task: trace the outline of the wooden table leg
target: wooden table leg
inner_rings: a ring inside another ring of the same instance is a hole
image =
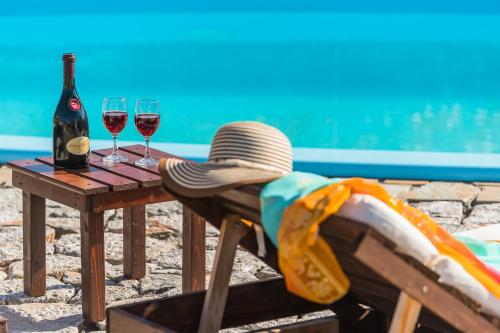
[[[124,276],[129,279],[140,279],[144,277],[146,273],[146,234],[145,230],[146,218],[146,214],[145,205],[124,208],[123,215],[123,262]]]
[[[90,323],[105,320],[105,266],[103,213],[84,212],[80,212],[81,238],[81,260],[82,282],[82,309],[85,322]]]
[[[0,317],[0,333],[7,333],[8,331],[8,323],[7,319],[1,316]]]
[[[29,295],[34,296],[41,296],[45,294],[46,286],[46,260],[45,256],[46,252],[45,219],[45,199],[31,193],[23,192],[23,258],[24,280],[24,292]]]
[[[205,289],[206,261],[205,237],[206,225],[205,220],[190,210],[187,206],[183,206],[183,218],[182,241],[182,286],[183,292],[197,291]]]

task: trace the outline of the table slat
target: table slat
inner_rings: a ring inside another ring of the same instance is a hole
[[[113,191],[128,190],[126,189],[136,188],[140,185],[136,181],[117,175],[106,170],[94,167],[91,162],[91,166],[87,168],[71,170],[65,170],[67,171],[106,185],[110,187]],[[36,160],[54,167],[53,157],[39,157],[41,158],[36,158]]]
[[[145,150],[145,146],[141,145],[134,145],[130,146],[127,146],[120,148],[129,155],[129,163],[136,160],[141,158],[144,154]],[[156,159],[167,158],[180,158],[174,155],[152,148],[150,148],[150,153],[152,157]],[[158,166],[155,166],[144,168],[151,172],[153,172],[159,176]]]
[[[90,160],[90,164],[96,168],[103,169],[107,171],[132,180],[137,182],[143,187],[148,187],[157,186],[161,184],[161,179],[156,175],[148,171],[143,170],[134,166],[129,165],[124,163],[112,164],[107,164],[102,161],[102,155],[95,154],[93,153]]]
[[[142,155],[135,154],[120,148],[120,154],[124,156],[128,157],[128,161],[122,163],[131,166],[139,170],[141,170],[149,172],[154,174],[156,173],[155,171],[156,167],[141,167],[134,164],[135,161],[143,157],[142,156]],[[94,151],[95,154],[100,156],[104,156],[108,155],[112,153],[113,149],[100,149],[102,150],[98,150]]]
[[[135,145],[125,146],[121,148],[122,150],[130,152],[140,156],[143,156],[145,151],[145,146],[140,144]],[[156,158],[172,158],[170,157],[181,159],[185,159],[159,150],[154,148],[150,148],[150,152],[153,157]]]
[[[141,158],[141,156],[120,149],[120,153],[124,156],[128,157],[128,161],[119,164],[124,166],[119,168],[125,168],[128,178],[132,177],[138,181],[147,181],[147,185],[142,185],[146,187],[161,185],[161,178],[158,173],[157,167],[149,167],[145,168],[138,166],[134,164],[135,161]],[[112,149],[103,149],[92,152],[100,157],[108,155],[112,152]]]
[[[17,161],[12,161],[7,163],[8,166],[22,173],[29,174],[46,181],[51,184],[64,187],[68,187],[83,194],[88,194],[103,193],[109,191],[109,187],[108,186],[62,169],[57,169],[51,166],[41,162],[33,160],[19,160]]]

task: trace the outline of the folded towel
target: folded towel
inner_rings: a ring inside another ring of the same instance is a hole
[[[500,242],[487,242],[469,237],[463,236],[456,236],[456,238],[463,242],[480,260],[500,271]]]

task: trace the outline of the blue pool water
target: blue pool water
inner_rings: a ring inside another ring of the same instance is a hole
[[[486,153],[500,153],[500,13],[494,10],[493,14],[460,12],[314,11],[173,11],[167,10],[114,12],[110,9],[56,14],[43,10],[29,14],[12,7],[10,15],[0,15],[0,135],[50,137],[53,113],[59,97],[62,81],[60,54],[69,50],[77,54],[77,87],[90,119],[91,139],[110,139],[101,121],[101,101],[105,95],[125,95],[129,100],[129,113],[133,115],[133,102],[139,97],[157,97],[161,103],[161,125],[152,142],[195,143],[208,144],[218,125],[237,120],[259,120],[277,126],[287,134],[295,147]],[[141,139],[130,120],[120,139],[134,141]]]

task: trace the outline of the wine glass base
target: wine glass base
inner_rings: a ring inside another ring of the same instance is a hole
[[[102,158],[103,162],[108,163],[117,163],[124,162],[128,161],[128,157],[124,156],[117,152],[116,152]]]
[[[137,165],[142,167],[157,166],[159,163],[159,161],[153,158],[149,157],[147,158],[142,158],[134,162],[136,166]]]

